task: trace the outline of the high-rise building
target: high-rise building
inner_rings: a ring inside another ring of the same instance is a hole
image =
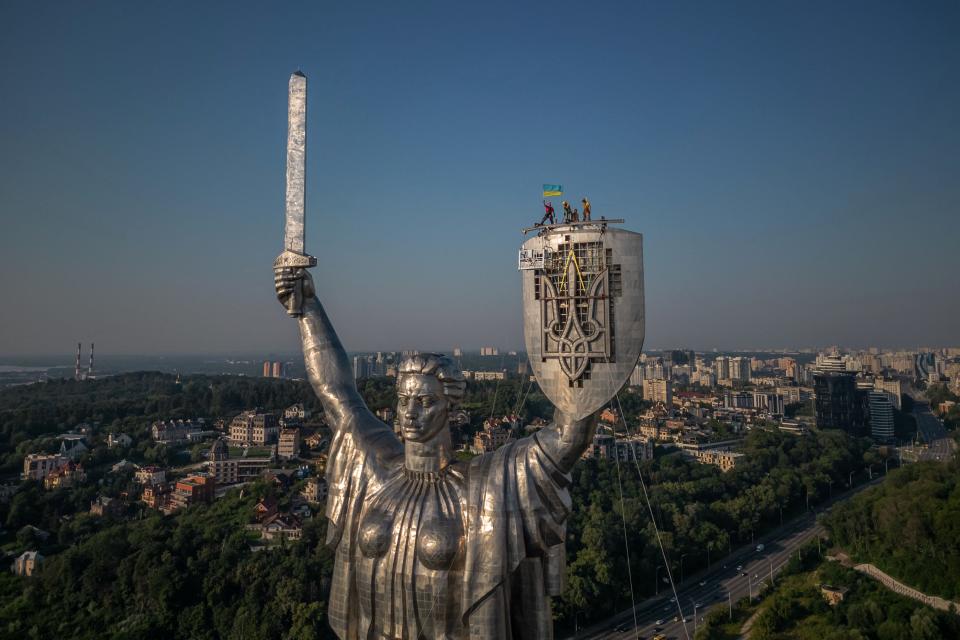
[[[729,378],[734,380],[738,380],[746,382],[751,379],[751,368],[750,359],[745,357],[731,357],[729,360],[730,371]]]
[[[499,355],[498,348],[490,346],[481,347],[480,354],[482,356],[495,356]]]
[[[670,367],[664,363],[663,358],[648,358],[646,362],[644,376],[646,379],[657,380],[664,380],[670,378]]]
[[[849,373],[833,372],[822,372],[814,376],[815,407],[817,426],[822,429],[841,429],[858,436],[864,435],[866,419],[866,393],[858,390],[855,376]]]
[[[914,373],[915,381],[926,382],[931,379],[931,374],[937,373],[935,354],[922,352],[915,355]]]
[[[283,374],[283,362],[272,362],[272,377],[276,378],[280,378],[284,377]]]
[[[881,373],[883,369],[881,359],[877,354],[868,354],[863,356],[862,361],[864,370],[876,374]]]
[[[730,358],[723,356],[719,356],[714,361],[714,369],[717,381],[730,379]]]
[[[369,377],[370,373],[370,363],[367,356],[358,356],[353,356],[353,373],[356,380],[363,378]]]
[[[894,420],[893,405],[888,394],[882,391],[869,391],[869,398],[870,424],[872,438],[877,442],[882,443],[891,442],[894,438]]]
[[[901,410],[901,396],[902,392],[900,380],[895,378],[890,379],[878,377],[874,379],[874,389],[878,391],[886,392],[890,397],[891,402],[897,410]]]
[[[844,372],[848,370],[846,361],[842,356],[834,354],[835,355],[818,355],[816,362],[816,369],[821,372]]]
[[[644,379],[644,366],[639,363],[637,365],[631,373],[630,378],[630,385],[633,386],[642,387]]]
[[[643,398],[652,402],[659,402],[669,407],[672,403],[672,384],[669,380],[659,379],[645,379],[643,382]]]

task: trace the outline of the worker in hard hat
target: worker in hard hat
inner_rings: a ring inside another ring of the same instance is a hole
[[[583,209],[582,214],[583,212],[583,221],[591,221],[591,204],[585,196],[582,200]]]

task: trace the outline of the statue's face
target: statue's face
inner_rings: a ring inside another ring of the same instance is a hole
[[[443,429],[447,427],[449,405],[441,383],[435,376],[414,374],[405,374],[398,385],[398,403],[397,414],[399,418],[402,434],[405,441],[424,442],[431,440]]]

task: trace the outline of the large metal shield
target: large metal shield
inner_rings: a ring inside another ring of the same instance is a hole
[[[611,399],[627,380],[637,364],[644,340],[644,290],[641,234],[593,223],[552,228],[524,242],[520,252],[519,266],[522,276],[525,343],[531,365],[541,388],[553,404],[578,420],[595,412]]]

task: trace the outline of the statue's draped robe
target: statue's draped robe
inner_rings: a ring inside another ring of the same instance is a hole
[[[328,615],[332,628],[342,640],[395,637],[504,639],[511,638],[552,638],[552,619],[548,597],[561,593],[564,570],[565,520],[570,510],[569,476],[550,459],[541,443],[546,432],[506,444],[496,451],[451,465],[443,476],[426,480],[403,469],[403,447],[389,427],[364,410],[349,413],[334,435],[329,449],[327,516],[329,520],[327,543],[337,550]],[[457,526],[444,528],[455,552],[443,557],[441,568],[423,566],[424,536],[437,535],[422,524],[437,515],[458,518]],[[370,531],[376,531],[375,521],[386,505],[392,505],[388,540],[371,542]],[[380,559],[370,559],[370,547],[385,548]]]

